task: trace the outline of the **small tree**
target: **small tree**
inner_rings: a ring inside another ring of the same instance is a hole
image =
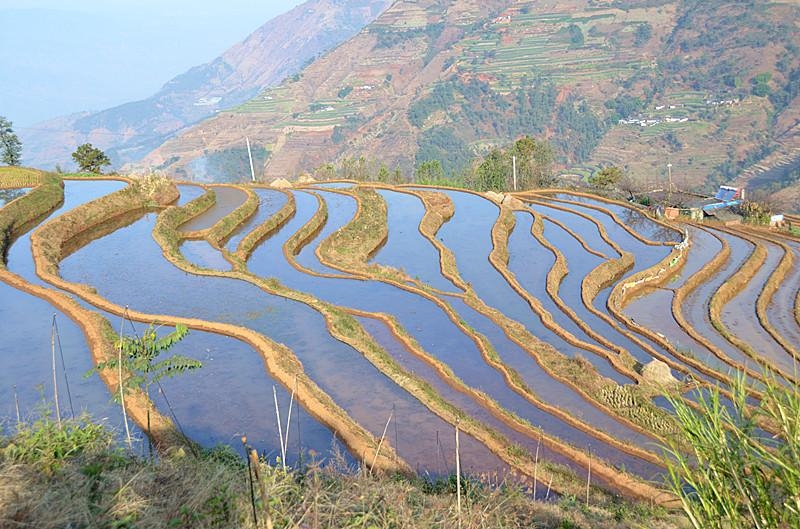
[[[188,329],[182,325],[177,325],[174,331],[163,337],[158,336],[156,327],[152,324],[145,331],[142,336],[121,336],[116,345],[121,351],[119,357],[98,364],[90,373],[106,369],[118,370],[120,368],[129,375],[121,382],[122,388],[137,389],[143,392],[147,398],[147,432],[150,436],[150,415],[152,404],[150,397],[150,387],[164,378],[170,378],[183,372],[200,368],[202,364],[198,361],[181,355],[173,355],[157,362],[159,355],[168,350],[188,334]]]
[[[111,161],[103,151],[93,146],[88,142],[79,146],[73,154],[72,152],[72,157],[77,164],[80,172],[88,172],[98,174],[102,174],[102,168],[111,164]]]
[[[14,132],[12,127],[12,123],[4,117],[0,115],[0,160],[5,164],[11,166],[18,166],[21,162],[21,156],[22,146],[20,140]]]
[[[584,43],[584,36],[582,31],[580,27],[573,23],[568,26],[568,30],[570,41],[571,46],[575,48],[583,47]]]
[[[640,47],[647,43],[652,36],[652,26],[649,22],[645,22],[637,25],[634,35],[634,44],[636,47]]]
[[[607,166],[594,173],[593,175],[589,177],[588,182],[594,187],[602,189],[606,189],[617,184],[622,179],[623,173],[619,167],[613,166]]]
[[[426,160],[417,167],[415,171],[415,182],[421,184],[434,184],[442,182],[444,180],[445,174],[442,166],[440,160]]]
[[[493,149],[478,166],[475,171],[475,189],[479,191],[487,191],[491,190],[498,191],[505,189],[507,179],[511,172],[511,159],[506,152],[500,149]]]
[[[511,149],[511,154],[517,157],[518,188],[525,189],[532,187],[547,187],[554,184],[553,171],[554,153],[549,143],[545,140],[537,140],[529,136],[524,136],[516,141]]]

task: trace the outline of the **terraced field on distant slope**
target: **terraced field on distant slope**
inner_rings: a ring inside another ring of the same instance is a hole
[[[492,197],[456,189],[324,183],[286,190],[255,187],[174,185],[163,182],[66,181],[59,207],[60,181],[40,177],[0,209],[4,243],[2,311],[21,306],[30,321],[50,321],[55,306],[70,341],[68,376],[113,352],[113,326],[132,332],[144,323],[185,324],[193,330],[177,350],[204,362],[202,370],[165,382],[155,399],[158,429],[152,433],[162,446],[185,442],[175,428],[199,443],[231,442],[243,434],[273,457],[285,450],[290,465],[312,453],[325,458],[335,442],[352,462],[376,469],[437,474],[453,471],[453,430],[461,431],[460,459],[471,474],[538,482],[537,492],[580,494],[589,474],[596,488],[663,503],[670,499],[661,489],[660,443],[675,430],[665,394],[692,400],[709,385],[728,386],[732,367],[746,369],[756,380],[767,365],[789,382],[797,379],[799,240],[766,231],[663,224],[626,205],[588,195],[547,190]],[[50,337],[48,324],[20,331],[4,326],[3,376],[16,381],[27,410],[36,384],[48,385],[49,360],[39,353],[19,363],[11,355],[26,353],[31,332]],[[108,390],[89,378],[71,396],[79,407],[106,414]],[[146,399],[139,394],[126,406],[141,428]],[[0,390],[1,403],[15,402],[7,383]],[[119,379],[108,374],[103,380],[114,393]]]

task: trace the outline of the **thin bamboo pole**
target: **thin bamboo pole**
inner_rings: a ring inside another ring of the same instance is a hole
[[[273,395],[277,419],[277,423],[279,432],[279,437],[281,453],[281,461],[282,467],[285,472],[286,469],[286,451],[282,429],[281,420],[281,416],[279,407],[278,403],[276,386],[273,384]]]
[[[59,400],[57,379],[56,366],[55,343],[55,322],[56,314],[53,314],[51,330],[51,341],[52,363],[53,389],[57,421],[59,429],[62,427]]]
[[[118,374],[119,382],[120,400],[123,416],[124,425],[126,434],[126,438],[129,449],[132,449],[132,440],[127,417],[127,413],[125,405],[122,363],[122,335],[124,331],[124,324],[126,315],[129,307],[126,304],[123,314],[120,326],[118,354]]]
[[[19,406],[19,402],[16,385],[14,385],[13,388],[16,413],[17,425],[19,426],[21,422],[20,410]]]
[[[587,477],[586,494],[586,505],[588,508],[589,504],[590,489],[591,477],[592,465],[591,450],[589,450],[588,473]]]
[[[377,448],[370,468],[370,474],[373,470],[379,456],[380,451],[389,427],[391,421],[393,416],[394,411],[392,411],[389,416],[384,429]]]

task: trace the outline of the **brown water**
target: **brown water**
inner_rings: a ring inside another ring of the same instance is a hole
[[[247,197],[246,193],[236,188],[225,186],[215,186],[212,188],[216,195],[216,201],[214,205],[202,214],[190,220],[179,227],[181,231],[197,231],[210,228],[220,220],[229,214],[244,203]]]

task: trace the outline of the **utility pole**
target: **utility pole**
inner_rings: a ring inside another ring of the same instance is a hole
[[[516,159],[516,155],[512,156],[513,176],[513,189],[516,193],[517,189],[517,180]]]
[[[254,182],[256,181],[254,170],[253,162],[250,144],[249,137],[246,137],[246,141],[248,153],[249,161],[251,172],[251,181]]]
[[[668,161],[667,165],[668,173],[668,201],[670,206],[672,206],[672,199],[671,201],[672,193],[672,180],[671,171],[672,163]]]

